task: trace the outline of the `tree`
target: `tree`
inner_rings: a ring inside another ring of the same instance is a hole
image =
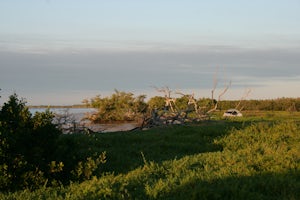
[[[1,172],[0,177],[0,189],[16,189],[26,187],[38,187],[45,182],[49,168],[48,164],[53,158],[52,153],[55,147],[55,141],[61,133],[52,122],[54,116],[51,112],[47,111],[44,113],[38,113],[33,117],[25,105],[25,101],[23,99],[19,99],[17,95],[13,94],[9,98],[8,102],[3,105],[0,111],[0,135],[1,147],[0,154],[2,162],[0,165]]]
[[[141,95],[137,97],[134,97],[133,93],[122,92],[115,89],[115,93],[108,97],[101,98],[101,96],[97,96],[91,99],[90,101],[86,101],[88,106],[99,109],[97,113],[87,117],[88,119],[95,123],[102,123],[116,121],[133,121],[137,120],[142,117],[143,113],[147,112],[147,105],[144,101],[146,97],[145,95]]]
[[[150,110],[156,109],[160,110],[164,109],[165,105],[165,98],[160,96],[155,96],[151,98],[150,98],[148,102],[147,101]]]

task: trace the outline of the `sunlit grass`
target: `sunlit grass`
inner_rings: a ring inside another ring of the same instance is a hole
[[[90,135],[92,136],[77,135],[62,136],[60,143],[65,145],[65,140],[71,138],[76,145],[69,149],[65,149],[65,153],[71,153],[69,156],[83,154],[87,151],[94,152],[107,151],[107,163],[100,167],[97,177],[79,184],[74,182],[69,186],[65,186],[57,188],[43,188],[34,192],[24,191],[8,194],[0,194],[0,199],[299,199],[300,195],[300,138],[299,113],[275,112],[265,113],[245,113],[245,117],[222,120],[212,120],[186,126],[174,126],[143,131]]]

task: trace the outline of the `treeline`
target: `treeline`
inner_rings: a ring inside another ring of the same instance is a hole
[[[76,104],[72,105],[29,105],[26,107],[31,108],[39,108],[37,109],[42,108],[44,109],[51,108],[65,109],[68,108],[66,109],[71,108],[69,109],[74,108],[86,108],[86,106],[82,104]]]
[[[243,110],[250,110],[271,111],[300,111],[300,98],[277,98],[277,99],[257,100],[244,100],[241,102]],[[230,108],[234,108],[239,102],[240,101],[236,101],[230,100],[232,101],[226,100],[224,100],[220,102],[220,108],[225,110]]]
[[[176,98],[172,98],[169,96],[155,96],[146,101],[146,95],[134,96],[134,93],[122,92],[115,89],[115,93],[107,97],[102,97],[99,95],[88,100],[86,99],[83,101],[87,107],[98,108],[98,112],[88,116],[88,119],[96,123],[102,123],[120,121],[135,121],[141,119],[142,117],[149,116],[155,111],[156,113],[163,112],[170,112],[188,115],[207,115],[212,110],[225,110],[233,108],[236,108],[242,111],[246,110],[267,111],[300,111],[300,98],[283,98],[264,100],[223,100],[218,102],[216,99],[204,98],[194,99],[193,95],[187,95],[181,94],[181,96]]]

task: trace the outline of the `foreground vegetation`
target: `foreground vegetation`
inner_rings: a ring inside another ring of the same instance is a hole
[[[57,124],[53,124],[54,114],[48,110],[41,113],[37,112],[33,117],[25,105],[25,101],[21,99],[15,94],[10,96],[8,102],[3,105],[0,110],[0,191],[14,191],[22,189],[35,189],[41,187],[41,185],[48,186],[55,186],[65,184],[69,184],[70,181],[81,181],[89,179],[100,164],[105,162],[105,152],[84,152],[77,156],[75,156],[70,159],[68,154],[61,154],[60,150],[71,146],[66,139],[63,144],[60,144],[62,133]]]
[[[7,103],[2,106],[0,114],[0,155],[1,159],[0,168],[0,199],[300,199],[300,112],[294,112],[254,111],[244,112],[244,118],[222,119],[221,113],[215,112],[210,120],[185,125],[157,127],[146,131],[121,132],[117,133],[77,134],[67,135],[62,133],[53,122],[53,116],[48,110],[44,113],[38,113],[33,116],[29,113],[24,101],[19,99],[16,95],[12,95]],[[128,108],[123,107],[125,112]]]
[[[106,151],[107,157],[107,162],[99,167],[96,173],[88,180],[81,183],[74,182],[67,186],[45,187],[32,191],[27,189],[22,191],[0,193],[0,199],[300,199],[300,146],[299,121],[295,119],[288,119],[292,116],[287,114],[282,119],[274,115],[261,122],[243,120],[209,121],[189,126],[175,126],[164,128],[159,128],[147,131],[122,133],[98,134],[88,136],[79,134],[71,135],[61,135],[58,142],[60,147],[59,151],[61,155],[68,154],[70,159],[86,154]]]

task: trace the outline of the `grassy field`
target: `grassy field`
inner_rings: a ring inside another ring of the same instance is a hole
[[[0,199],[300,199],[300,113],[276,112],[246,112],[243,118],[223,120],[217,116],[212,120],[190,125],[165,127],[142,131],[97,134],[88,136],[79,134],[61,136],[60,141],[61,145],[57,150],[58,160],[60,154],[68,154],[70,159],[80,156],[84,157],[93,153],[106,151],[107,162],[99,167],[92,179],[81,183],[73,183],[69,185],[49,188],[43,188],[33,191],[25,190],[12,193],[0,193]]]

